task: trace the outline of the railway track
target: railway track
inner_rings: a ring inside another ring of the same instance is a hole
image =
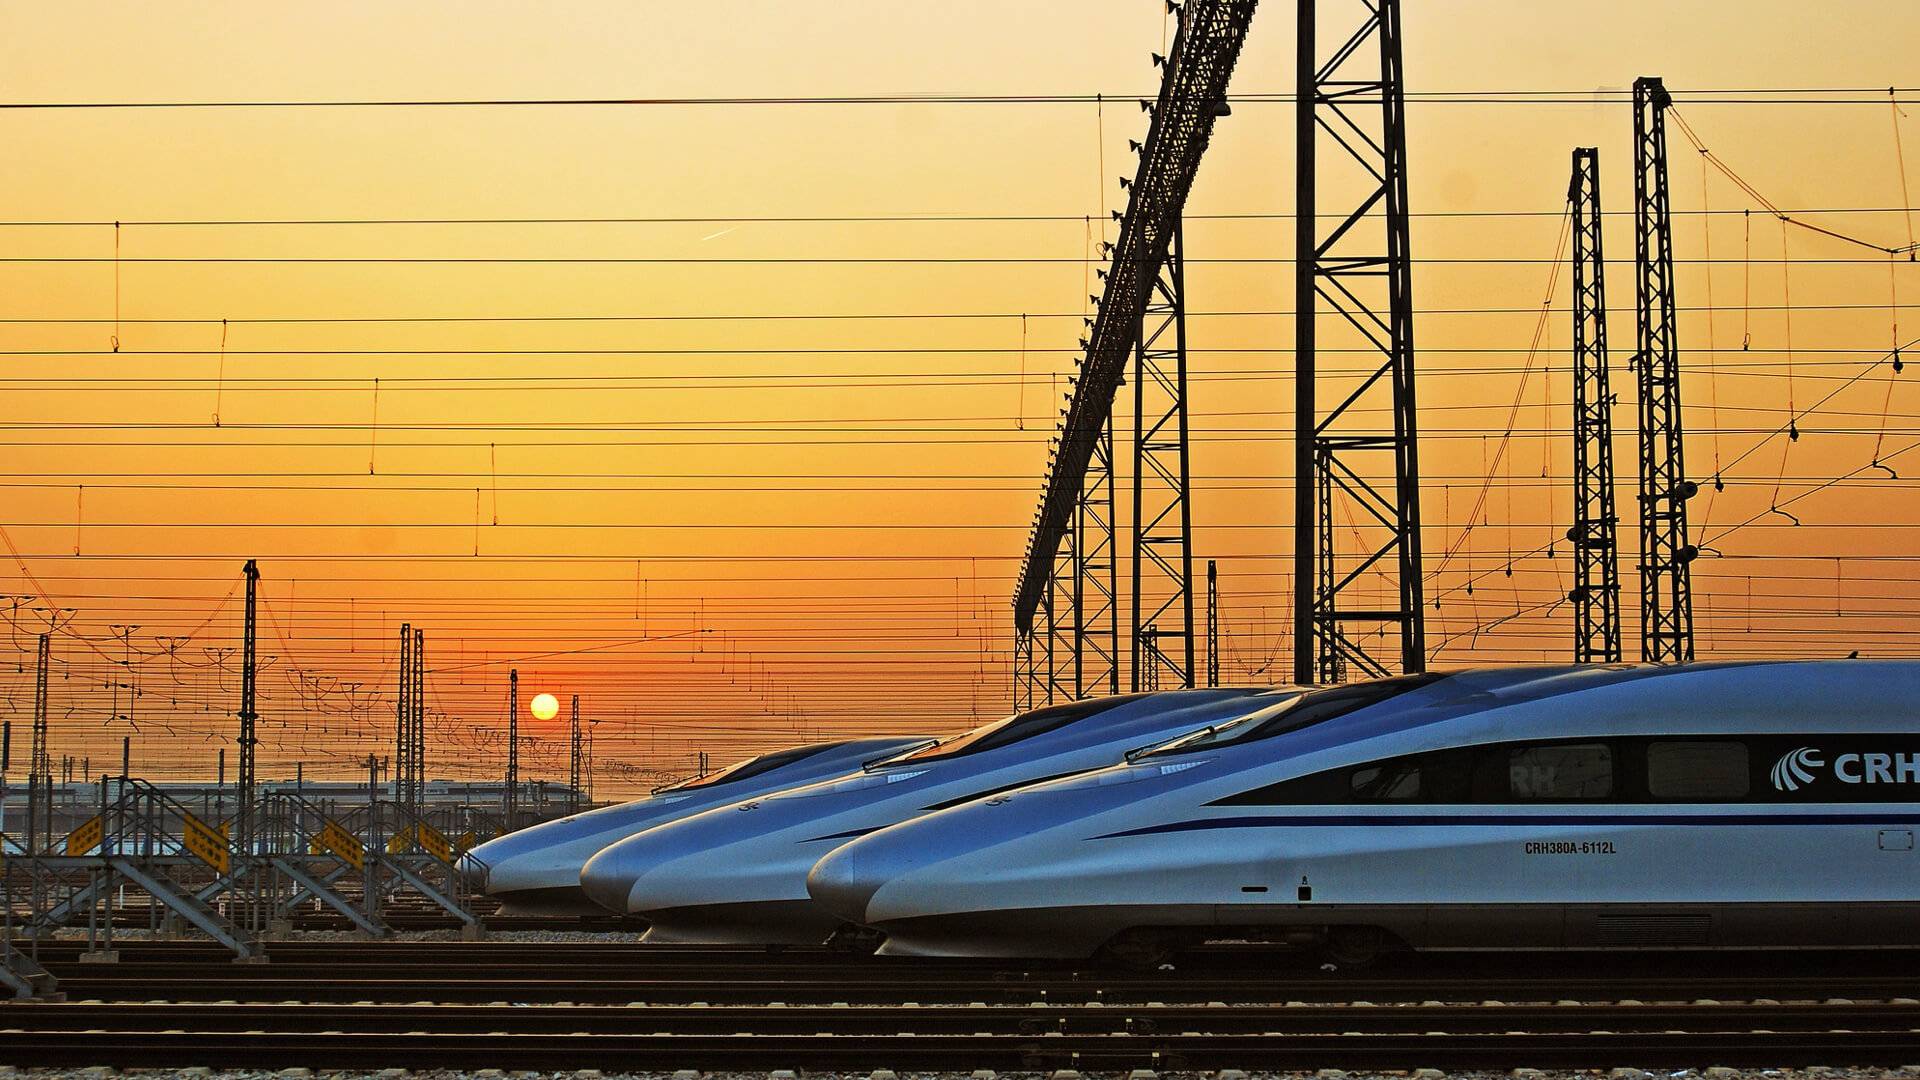
[[[117,964],[84,963],[75,943],[42,943],[40,955],[72,1001],[240,1001],[647,1004],[1031,1004],[1267,1002],[1750,1000],[1890,999],[1920,996],[1910,954],[1794,954],[1591,956],[1550,965],[1529,956],[1442,956],[1410,958],[1357,973],[1327,972],[1288,954],[1222,951],[1194,956],[1173,971],[1129,972],[1063,962],[1038,963],[847,956],[815,948],[771,954],[762,949],[653,946],[632,943],[386,942],[273,942],[267,963],[235,964],[223,951],[187,941],[123,944]]]
[[[62,980],[68,1003],[0,1004],[0,1064],[135,1067],[621,1069],[1179,1069],[1240,1068],[1459,1069],[1853,1065],[1920,1063],[1920,985],[1909,954],[1784,954],[1591,956],[1557,961],[1554,971],[1530,956],[1431,956],[1405,959],[1359,974],[1323,971],[1290,955],[1227,949],[1193,955],[1175,971],[1117,972],[1091,966],[844,956],[817,949],[698,948],[600,942],[274,942],[267,964],[235,964],[220,950],[195,942],[125,942],[118,963],[82,963],[77,942],[41,943],[41,956]]]
[[[843,1031],[830,1016],[810,1017],[812,1032],[766,1031],[744,1026],[769,1019],[759,1015],[721,1018],[742,1030],[730,1032],[659,1030],[671,1021],[619,1008],[575,1031],[534,1030],[525,1016],[545,1009],[506,1008],[483,1020],[465,1011],[454,1022],[491,1024],[492,1031],[450,1030],[430,1017],[408,1016],[411,1030],[357,1030],[354,1018],[321,1014],[349,1026],[320,1031],[274,1026],[245,1030],[199,1030],[205,1016],[146,1017],[131,1027],[81,1027],[82,1021],[0,1032],[0,1062],[41,1066],[277,1068],[296,1065],[315,1068],[678,1069],[1211,1069],[1226,1068],[1462,1069],[1755,1066],[1891,1066],[1920,1059],[1920,1035],[1910,1030],[1783,1031],[1738,1025],[1729,1030],[1607,1030],[1583,1019],[1575,1006],[1545,1030],[1514,1030],[1518,1016],[1461,1006],[1449,1017],[1426,1017],[1446,1026],[1423,1031],[1370,1030],[1385,1018],[1337,1032],[1324,1020],[1293,1031],[1293,1014],[1323,1009],[1265,1009],[1260,1015],[1221,1006],[1221,1022],[1184,1015],[1180,1031],[927,1032],[913,1029],[947,1023],[923,1016],[940,1009],[890,1009],[893,1022],[877,1030]],[[1212,1031],[1235,1024],[1256,1030]],[[255,1018],[278,1026],[284,1017]]]

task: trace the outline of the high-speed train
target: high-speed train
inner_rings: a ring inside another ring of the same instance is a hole
[[[605,914],[604,909],[587,899],[580,887],[580,871],[588,859],[604,847],[659,823],[743,798],[843,774],[867,762],[896,754],[916,745],[932,745],[932,738],[891,737],[811,744],[765,754],[700,777],[691,778],[656,790],[647,798],[601,808],[533,826],[478,845],[471,854],[486,868],[485,892],[502,900],[501,913],[544,915]]]
[[[1126,763],[945,810],[856,839],[822,859],[809,876],[810,894],[828,911],[883,932],[891,954],[1085,957],[1096,952],[1147,963],[1202,940],[1284,940],[1353,964],[1390,949],[1920,946],[1920,661],[1842,660],[1477,671],[1401,677],[1331,688],[1131,754]]]
[[[1125,751],[1255,710],[1271,700],[1255,691],[1218,689],[1113,696],[1047,707],[988,724],[939,744],[868,766],[849,775],[734,803],[645,831],[605,849],[588,861],[580,877],[588,896],[614,911],[646,917],[649,941],[719,943],[819,943],[841,925],[837,917],[810,901],[805,880],[815,861],[841,843],[902,820],[1002,790],[1119,761]]]

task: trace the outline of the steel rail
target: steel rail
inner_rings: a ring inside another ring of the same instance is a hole
[[[897,1069],[1200,1069],[1237,1068],[1461,1069],[1650,1067],[1899,1065],[1920,1055],[1920,1032],[1619,1032],[1490,1034],[1096,1035],[892,1034],[848,1038],[833,1034],[771,1035],[750,1032],[723,1035],[621,1034],[470,1034],[152,1031],[87,1035],[0,1031],[0,1060],[50,1067],[109,1064],[118,1067],[346,1068],[405,1067],[444,1069],[846,1069],[883,1067]]]

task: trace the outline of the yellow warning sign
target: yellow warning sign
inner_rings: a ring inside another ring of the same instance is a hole
[[[477,839],[475,832],[467,829],[458,839],[455,845],[456,853],[464,854],[473,848]]]
[[[225,835],[189,813],[182,813],[182,843],[187,852],[197,857],[222,874],[229,872],[231,865],[231,852]]]
[[[352,834],[330,819],[325,821],[323,827],[314,840],[315,847],[331,853],[357,870],[365,867],[365,846]]]
[[[431,855],[443,862],[451,861],[453,853],[451,844],[446,836],[430,825],[423,822],[414,827],[421,848]]]
[[[386,847],[387,852],[391,854],[402,853],[411,849],[414,844],[414,826],[409,825],[401,829],[388,840]]]
[[[82,855],[100,846],[104,838],[104,823],[102,818],[96,815],[81,824],[69,833],[65,841],[65,853],[70,856]]]

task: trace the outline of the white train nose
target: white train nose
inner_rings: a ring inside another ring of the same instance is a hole
[[[626,872],[622,860],[616,855],[610,858],[608,850],[603,850],[587,860],[579,874],[579,884],[586,896],[596,904],[619,915],[630,914],[628,903],[634,876]]]
[[[858,845],[849,845],[830,853],[819,861],[807,875],[807,890],[814,903],[838,918],[857,924],[865,924],[869,902],[885,881],[885,876],[873,873],[862,873],[859,853],[852,849]]]

